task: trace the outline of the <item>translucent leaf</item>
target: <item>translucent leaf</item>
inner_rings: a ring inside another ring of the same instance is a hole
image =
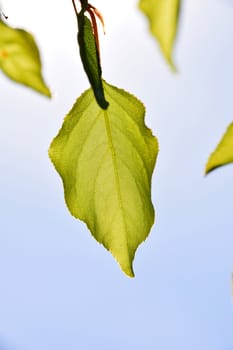
[[[102,81],[102,75],[100,63],[99,55],[93,32],[92,26],[90,20],[84,15],[82,11],[78,15],[78,29],[79,27],[78,35],[78,39],[80,54],[84,69],[86,73],[90,83],[93,89],[95,97],[97,101],[101,108],[105,109],[108,107],[108,103],[105,99]]]
[[[0,69],[12,80],[27,86],[51,98],[51,94],[43,79],[41,72],[41,62],[39,52],[34,39],[32,35],[21,29],[14,29],[9,26],[0,20]]]
[[[157,141],[148,128],[144,125],[144,116],[145,112],[143,104],[133,96],[126,92],[104,83],[105,93],[110,105],[107,110],[101,109],[95,100],[91,89],[87,90],[77,101],[67,116],[60,131],[51,144],[49,152],[52,161],[63,180],[66,203],[72,215],[84,221],[98,242],[104,245],[113,255],[119,263],[123,271],[129,276],[133,276],[132,262],[138,245],[147,238],[154,220],[154,211],[151,199],[151,178],[158,151]]]
[[[207,163],[205,171],[206,173],[207,174],[215,169],[224,165],[226,165],[233,162],[233,123],[231,123],[227,129],[220,142],[214,151],[210,156]]]
[[[180,0],[139,0],[139,6],[140,10],[144,13],[149,20],[150,30],[153,36],[157,39],[163,54],[172,69],[175,70],[175,67],[173,63],[172,55],[174,43],[176,37],[179,17],[180,9]]]

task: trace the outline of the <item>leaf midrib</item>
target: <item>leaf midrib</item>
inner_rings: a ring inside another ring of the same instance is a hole
[[[110,123],[109,117],[107,111],[104,111],[104,114],[105,126],[108,142],[110,150],[112,156],[112,160],[115,177],[117,193],[118,201],[119,201],[119,205],[123,221],[125,232],[127,233],[126,217],[123,208],[123,202],[121,194],[120,183],[119,175],[117,167],[116,155],[114,147],[113,140]],[[124,239],[125,239],[128,252],[129,252],[129,243],[128,245],[127,235],[124,235]]]

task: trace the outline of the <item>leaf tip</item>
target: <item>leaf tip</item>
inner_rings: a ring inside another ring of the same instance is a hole
[[[208,165],[209,164],[207,164],[204,171],[204,175],[205,177],[210,174],[210,171],[211,173],[214,169],[209,168]]]
[[[126,250],[121,248],[116,250],[112,247],[106,245],[102,242],[99,242],[104,245],[104,246],[112,255],[118,264],[120,268],[120,269],[127,277],[134,278],[135,276],[133,268],[133,263],[135,252],[134,252],[131,254],[133,252],[127,249]]]
[[[168,61],[170,69],[172,73],[177,74],[178,72],[178,70],[172,59],[171,59]]]
[[[225,167],[226,165],[230,165],[226,163],[224,164],[220,164],[212,165],[207,163],[205,170],[205,171],[204,175],[206,176],[213,172],[215,170],[224,166]]]
[[[210,155],[205,168],[205,175],[206,175],[218,168],[233,163],[233,155],[232,151],[233,145],[233,123],[231,123],[222,137],[220,141],[213,152]]]
[[[49,88],[46,88],[46,89],[42,94],[46,96],[47,98],[51,99],[52,98],[52,94]]]
[[[126,268],[125,268],[120,265],[121,268],[124,273],[125,273],[127,277],[134,278],[135,276],[133,269],[132,264],[131,265]]]
[[[211,153],[206,163],[204,171],[204,176],[206,176],[213,172],[213,171],[221,166],[220,164],[216,164],[213,160],[214,153]]]

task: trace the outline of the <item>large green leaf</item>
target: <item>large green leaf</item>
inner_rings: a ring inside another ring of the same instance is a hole
[[[84,221],[98,242],[102,243],[113,255],[119,263],[123,271],[129,276],[133,276],[132,262],[138,245],[147,238],[154,220],[154,211],[151,201],[151,178],[158,151],[157,141],[148,128],[144,125],[144,116],[145,112],[143,104],[129,93],[104,83],[105,94],[110,104],[107,110],[101,109],[94,98],[93,92],[90,88],[77,100],[72,109],[66,117],[62,128],[51,144],[49,152],[52,162],[63,179],[66,203],[72,215]]]
[[[14,81],[27,86],[49,97],[51,96],[51,94],[43,79],[41,72],[41,62],[38,48],[32,35],[21,29],[16,29],[12,28],[2,21],[0,19],[0,67],[7,76]]]
[[[149,20],[150,30],[153,36],[157,39],[163,54],[169,64],[171,68],[175,70],[175,67],[173,63],[172,55],[174,43],[176,37],[179,17],[180,9],[180,0],[139,0],[139,7]]]
[[[206,169],[205,170],[206,174],[207,174],[215,169],[224,165],[226,165],[233,162],[233,123],[231,123],[228,127],[220,142],[214,151],[210,156],[206,165]]]
[[[78,39],[80,54],[84,69],[86,73],[90,83],[93,89],[96,100],[100,107],[107,110],[108,104],[105,98],[104,93],[102,81],[102,74],[101,70],[99,54],[96,43],[91,23],[89,19],[84,15],[82,10],[78,15],[77,20],[78,18],[78,29],[79,27],[78,35]]]

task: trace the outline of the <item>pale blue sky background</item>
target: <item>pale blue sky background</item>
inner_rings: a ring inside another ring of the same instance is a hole
[[[137,350],[233,350],[233,309],[231,291],[231,275],[233,268],[233,166],[228,166],[204,178],[204,164],[226,127],[233,120],[233,49],[233,3],[229,0],[184,0],[175,59],[180,74],[172,75],[162,58],[153,39],[148,36],[146,22],[136,9],[136,1],[105,0],[92,1],[105,14],[107,34],[102,40],[103,75],[107,81],[136,95],[147,105],[147,122],[159,139],[160,153],[153,179],[153,199],[156,209],[157,220],[149,238],[138,250],[134,265],[136,276],[133,280],[126,277],[108,252],[93,240],[85,225],[72,218],[65,207],[61,182],[47,156],[47,149],[52,138],[56,135],[64,116],[68,112],[76,98],[88,85],[80,65],[76,40],[76,24],[70,1],[52,1],[6,0],[2,4],[11,24],[22,26],[34,33],[41,47],[46,79],[54,93],[54,99],[50,101],[1,77],[0,82],[1,99],[0,178],[0,350],[62,350],[66,349]]]

